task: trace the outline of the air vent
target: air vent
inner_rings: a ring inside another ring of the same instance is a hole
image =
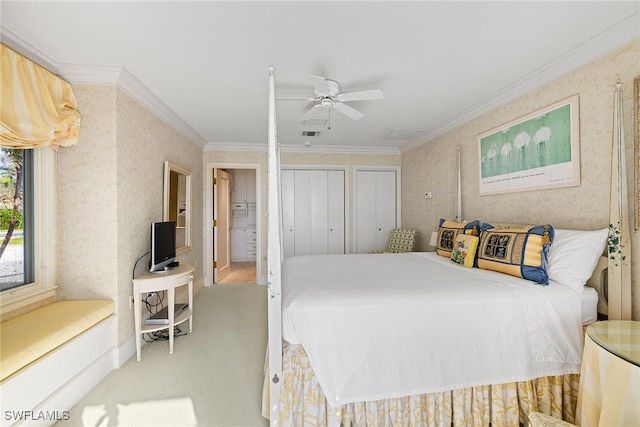
[[[309,137],[318,137],[320,134],[320,132],[318,131],[302,131],[302,136]]]

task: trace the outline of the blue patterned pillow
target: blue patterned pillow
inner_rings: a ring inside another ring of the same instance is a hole
[[[547,270],[549,249],[554,238],[554,228],[550,225],[535,226],[516,224],[504,224],[498,225],[482,224],[477,252],[477,260],[476,264],[478,268],[496,271],[518,277],[524,278],[544,285],[548,285],[548,274]]]

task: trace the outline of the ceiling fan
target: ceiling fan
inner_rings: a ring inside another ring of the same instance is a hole
[[[310,102],[317,102],[302,116],[303,121],[316,115],[318,109],[326,109],[330,112],[332,108],[352,119],[357,120],[365,116],[364,114],[345,103],[352,101],[377,100],[383,99],[382,91],[378,89],[353,92],[344,93],[340,93],[340,85],[337,81],[314,75],[310,75],[309,78],[314,88],[315,97],[311,98],[297,97],[291,97],[277,98],[283,100],[304,100]]]

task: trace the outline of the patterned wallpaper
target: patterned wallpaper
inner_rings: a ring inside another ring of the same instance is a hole
[[[95,86],[77,85],[74,90],[82,117],[79,141],[77,145],[60,149],[58,153],[58,201],[59,217],[56,283],[59,287],[57,293],[58,299],[117,298],[117,259],[118,253],[116,208],[117,204],[117,169],[116,88],[112,86]]]
[[[149,222],[162,220],[163,180],[164,161],[169,160],[192,171],[192,250],[178,257],[180,261],[196,266],[194,283],[197,291],[202,285],[202,239],[198,238],[202,233],[202,148],[189,141],[123,91],[114,86],[77,84],[73,86],[83,118],[78,146],[60,150],[58,157],[60,197],[59,234],[57,275],[58,299],[112,298],[116,303],[119,344],[133,335],[133,311],[128,308],[133,268],[137,259],[149,250]],[[140,262],[142,269],[148,257]]]
[[[403,226],[416,228],[425,235],[436,230],[439,218],[454,218],[456,170],[456,145],[461,146],[463,218],[467,220],[501,221],[505,222],[550,223],[556,227],[584,230],[607,228],[609,223],[609,201],[612,142],[613,104],[614,85],[618,79],[624,84],[625,132],[628,183],[633,183],[633,141],[632,110],[633,78],[640,74],[640,40],[636,40],[540,87],[521,97],[475,119],[436,139],[402,154]],[[575,94],[579,95],[580,129],[581,185],[576,187],[485,196],[478,195],[478,158],[477,135]],[[640,233],[635,232],[632,237],[632,301],[633,318],[640,321]],[[433,199],[427,201],[422,195],[427,191],[433,191]],[[629,188],[629,207],[633,207],[632,188]],[[427,242],[423,241],[419,250],[428,250]]]

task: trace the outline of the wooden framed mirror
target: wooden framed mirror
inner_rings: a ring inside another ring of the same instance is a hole
[[[165,160],[164,169],[164,186],[163,221],[176,221],[176,254],[180,254],[190,250],[191,232],[190,226],[191,218],[191,172],[188,170]]]

